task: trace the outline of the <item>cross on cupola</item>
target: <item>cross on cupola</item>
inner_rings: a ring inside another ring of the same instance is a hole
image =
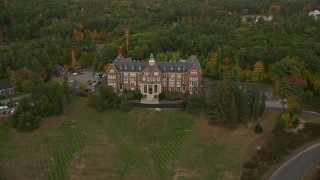
[[[155,62],[153,54],[151,53],[149,61],[149,66],[154,66],[155,64]]]

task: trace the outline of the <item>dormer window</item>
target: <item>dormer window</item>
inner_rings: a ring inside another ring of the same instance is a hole
[[[125,64],[124,69],[127,70],[127,65],[126,66]]]
[[[139,71],[141,71],[141,66],[139,66]]]
[[[131,70],[134,70],[134,65],[132,65],[131,68]]]
[[[119,65],[119,69],[122,70],[122,65]]]
[[[173,71],[173,66],[171,66],[171,71]]]
[[[177,71],[180,71],[180,67],[176,68],[179,70]]]
[[[186,69],[185,65],[184,67],[183,65],[183,71],[187,70]]]
[[[166,66],[163,66],[163,70],[166,71]]]

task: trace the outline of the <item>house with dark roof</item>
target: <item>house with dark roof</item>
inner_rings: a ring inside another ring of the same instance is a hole
[[[202,71],[200,63],[194,56],[190,56],[188,59],[175,62],[171,61],[169,62],[155,61],[154,57],[151,53],[148,63],[147,61],[132,60],[131,58],[124,58],[120,53],[106,71],[107,77],[107,82],[108,86],[112,86],[116,91],[120,92],[124,90],[130,90],[139,91],[144,95],[140,102],[143,103],[154,104],[159,103],[158,95],[162,92],[169,91],[174,91],[194,93],[200,93],[201,89],[201,83]]]
[[[4,80],[0,80],[0,95],[9,95],[14,93],[14,89],[12,85],[11,84],[10,80],[6,79],[2,79]]]

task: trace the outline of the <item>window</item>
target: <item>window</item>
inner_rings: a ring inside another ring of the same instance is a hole
[[[166,78],[166,73],[165,74],[164,72],[163,77]]]
[[[108,79],[116,79],[116,75],[108,75]]]
[[[114,73],[114,69],[110,69],[110,73]]]
[[[174,78],[176,76],[174,74],[170,74],[170,78]]]
[[[154,72],[154,76],[158,76],[158,72]]]
[[[157,77],[157,81],[160,81],[160,77]]]
[[[197,75],[197,71],[196,70],[192,70],[191,73],[193,75]]]

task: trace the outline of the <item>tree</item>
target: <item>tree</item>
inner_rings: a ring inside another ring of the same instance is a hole
[[[195,94],[197,93],[193,93],[189,95],[187,99],[186,111],[190,113],[193,113],[198,112],[201,106],[201,103],[205,103],[206,102],[201,102],[201,100],[199,96],[200,95]]]
[[[94,107],[94,96],[92,92],[89,92],[87,95],[87,101],[86,99],[87,106],[92,107]]]
[[[226,82],[217,82],[217,83],[214,87],[210,103],[209,116],[210,121],[211,123],[224,124],[228,124],[232,100],[233,96],[231,92],[229,87]]]
[[[69,86],[67,77],[64,77],[63,80],[62,85],[63,91],[63,95],[65,96],[63,96],[66,103],[67,104],[69,104],[71,100],[70,93],[70,86]]]
[[[129,112],[131,109],[131,105],[127,98],[125,97],[124,97],[121,102],[120,107],[121,110],[125,112]]]
[[[234,88],[233,86],[233,94],[235,98],[235,102],[237,107],[238,115],[237,121],[239,122],[243,122],[248,116],[249,112],[249,103],[248,94],[246,92],[239,88],[239,86],[235,86]]]
[[[50,116],[52,113],[52,104],[49,99],[47,95],[43,95],[40,97],[39,104],[39,112],[40,116],[45,117]]]
[[[252,121],[257,118],[257,112],[259,112],[259,105],[260,97],[259,92],[256,87],[252,87],[247,90],[249,98],[249,102],[250,116],[252,120]]]
[[[283,59],[282,60],[275,63],[271,66],[271,69],[270,69],[274,77],[275,82],[276,81],[280,79],[294,75],[296,75],[301,76],[304,69],[304,68],[295,58],[287,57]]]
[[[262,126],[258,123],[257,125],[256,123],[255,129],[254,127],[255,133],[259,134],[263,132],[263,130]]]
[[[63,88],[59,82],[54,82],[50,84],[48,91],[48,95],[49,101],[50,101],[52,105],[51,114],[54,115],[58,115],[62,114],[63,110]]]
[[[44,85],[43,84],[43,78],[42,80],[38,73],[34,72],[32,72],[28,80],[28,87],[29,88],[25,87],[25,92],[31,93],[30,94],[30,95],[33,101],[35,107],[38,108],[38,102],[40,98],[42,92],[40,91],[42,90]]]
[[[38,127],[39,127],[39,123],[40,121],[39,117],[37,117],[31,114],[31,112],[27,111],[20,114],[19,114],[18,118],[17,129],[22,132],[31,132]]]
[[[29,69],[27,68],[23,68],[16,71],[11,71],[11,76],[10,78],[14,85],[16,85],[20,91],[28,91],[30,86],[29,82],[28,80],[32,73],[33,72]]]

